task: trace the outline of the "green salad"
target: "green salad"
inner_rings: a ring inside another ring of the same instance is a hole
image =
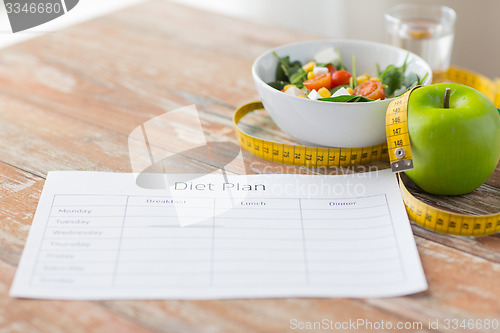
[[[352,66],[350,71],[344,64],[337,49],[330,47],[318,53],[308,63],[304,64],[297,60],[292,61],[289,56],[279,57],[274,51],[273,54],[278,60],[274,81],[267,83],[272,87],[290,95],[310,99],[334,102],[362,102],[382,100],[400,95],[420,84],[426,79],[427,73],[421,78],[414,72],[406,73],[408,55],[400,66],[392,64],[381,70],[378,64],[374,65],[375,73],[374,77],[367,73],[357,76],[355,62],[355,56],[352,57]]]

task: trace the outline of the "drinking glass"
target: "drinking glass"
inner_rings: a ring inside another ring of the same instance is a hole
[[[433,71],[433,77],[437,80],[449,69],[454,37],[454,27],[456,19],[456,12],[451,8],[446,6],[418,3],[409,3],[394,6],[388,9],[385,13],[386,30],[389,43],[396,46],[406,49],[422,57],[430,66]]]

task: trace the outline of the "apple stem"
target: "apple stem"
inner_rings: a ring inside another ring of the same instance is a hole
[[[451,89],[450,88],[446,88],[445,91],[444,96],[444,100],[443,107],[445,108],[449,108],[449,104],[450,98]]]

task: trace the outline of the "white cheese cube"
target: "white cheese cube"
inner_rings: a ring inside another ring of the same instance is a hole
[[[348,91],[343,87],[341,88],[340,88],[336,91],[335,92],[331,97],[335,97],[345,95],[350,95]]]
[[[313,69],[313,74],[314,72],[315,76],[318,76],[323,74],[327,74],[329,71],[327,67],[319,67],[315,66]]]
[[[288,94],[294,96],[300,97],[304,97],[306,96],[305,92],[294,86],[293,86],[289,88],[283,93]]]
[[[308,94],[308,98],[314,100],[316,100],[323,97],[315,90],[313,90]]]
[[[335,66],[338,66],[340,62],[340,57],[336,50],[332,47],[323,50],[318,53],[314,56],[314,60],[318,63],[331,63]]]

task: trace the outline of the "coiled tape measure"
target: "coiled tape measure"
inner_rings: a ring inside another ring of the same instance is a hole
[[[343,167],[357,165],[382,160],[390,160],[391,170],[398,173],[413,168],[413,165],[407,119],[407,111],[408,101],[411,91],[391,101],[386,114],[386,125],[387,143],[361,148],[323,148],[289,144],[275,142],[247,134],[238,128],[238,124],[243,117],[254,110],[264,109],[261,102],[248,103],[237,109],[233,117],[236,136],[242,147],[257,156],[270,161],[299,166],[316,167]],[[500,213],[484,215],[468,215],[450,212],[435,207],[423,202],[412,195],[405,186],[398,174],[399,182],[403,200],[410,219],[416,223],[426,228],[437,232],[465,236],[482,236],[494,234],[500,232]],[[457,82],[474,88],[480,91],[493,101],[497,107],[500,106],[500,79],[494,82],[484,76],[451,66],[442,80]]]

